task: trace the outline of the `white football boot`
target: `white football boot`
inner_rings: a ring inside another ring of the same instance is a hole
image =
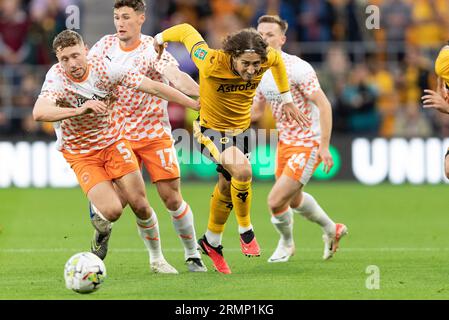
[[[161,258],[150,262],[150,266],[151,272],[155,273],[172,274],[178,274],[178,271],[165,260],[165,258]]]
[[[190,272],[207,272],[207,268],[203,262],[201,258],[194,257],[190,257],[185,262]]]
[[[323,260],[327,260],[331,258],[336,252],[338,249],[340,239],[348,233],[348,229],[347,229],[346,225],[339,223],[336,224],[336,229],[335,234],[323,234],[324,250],[323,256]]]
[[[295,252],[295,246],[293,242],[291,245],[287,245],[281,240],[280,239],[277,247],[272,255],[267,261],[270,263],[287,262],[291,256],[293,256]]]

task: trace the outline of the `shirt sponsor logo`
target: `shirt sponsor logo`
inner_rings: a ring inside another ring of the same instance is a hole
[[[245,84],[238,84],[240,85],[232,84],[222,84],[218,87],[217,92],[227,93],[230,92],[243,91],[250,90],[254,90],[257,88],[258,84],[258,82],[252,82],[250,81]]]
[[[100,80],[99,80],[95,82],[94,87],[99,90],[102,91],[106,91],[107,89],[106,84],[105,84]]]
[[[101,97],[95,94],[90,98],[91,99],[85,97],[78,94],[77,95],[77,99],[78,107],[80,107],[86,102],[89,100],[93,100],[104,101],[104,98]]]

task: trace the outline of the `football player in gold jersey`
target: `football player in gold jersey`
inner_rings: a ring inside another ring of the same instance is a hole
[[[219,178],[211,199],[208,227],[205,234],[198,242],[203,252],[210,257],[216,270],[222,273],[232,273],[223,256],[221,242],[225,224],[232,209],[234,208],[238,222],[242,252],[247,256],[260,256],[260,248],[256,240],[250,218],[250,210],[252,194],[251,187],[252,174],[251,165],[248,159],[250,152],[249,144],[250,140],[251,105],[258,85],[264,72],[270,68],[284,103],[283,112],[287,120],[298,122],[299,126],[310,126],[310,121],[293,103],[286,71],[281,55],[267,44],[255,29],[244,29],[228,36],[223,43],[223,49],[219,50],[211,49],[197,31],[190,24],[181,24],[172,27],[155,36],[155,50],[161,55],[166,42],[182,42],[185,46],[199,70],[200,100],[201,106],[199,120],[194,125],[194,133],[203,153],[217,163]]]
[[[422,98],[424,108],[432,108],[438,110],[439,112],[449,114],[449,92],[447,88],[449,84],[449,45],[446,45],[441,49],[437,58],[435,62],[435,72],[438,76],[437,81],[437,86],[436,91],[428,89],[424,90],[425,94]],[[449,179],[449,147],[445,156],[445,162],[444,164],[446,177]]]

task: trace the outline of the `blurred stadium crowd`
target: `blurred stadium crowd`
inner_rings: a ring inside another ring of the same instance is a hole
[[[152,35],[174,24],[188,22],[201,32],[211,47],[219,48],[224,35],[247,26],[256,26],[257,18],[264,14],[278,14],[289,22],[288,42],[284,49],[289,53],[298,55],[311,63],[317,72],[321,85],[332,103],[334,119],[334,134],[346,134],[391,137],[399,136],[406,137],[449,136],[449,117],[422,109],[420,99],[424,88],[435,87],[434,61],[439,50],[449,39],[449,0],[200,0],[168,0],[154,5],[152,0],[146,0],[151,16],[144,28],[145,33]],[[56,61],[50,47],[54,35],[65,29],[66,7],[70,5],[78,5],[81,11],[81,32],[84,36],[90,31],[83,27],[83,11],[89,6],[96,6],[97,2],[78,0],[0,0],[0,136],[50,136],[54,134],[51,124],[41,124],[33,121],[31,111],[48,68]],[[183,108],[170,104],[169,111],[173,128],[187,128],[195,115],[186,113]],[[169,49],[181,64],[181,69],[196,77],[196,68],[190,60],[184,47],[171,44]],[[365,10],[370,4],[379,7],[379,28],[368,28],[366,22],[373,12]],[[273,122],[268,114],[262,121],[254,125],[266,128],[273,128]]]

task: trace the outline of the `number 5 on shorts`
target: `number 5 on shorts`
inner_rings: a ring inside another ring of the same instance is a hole
[[[124,142],[120,143],[116,146],[116,147],[119,152],[122,156],[126,163],[131,163],[133,162],[131,158],[132,158],[132,156],[131,152],[126,146]]]

